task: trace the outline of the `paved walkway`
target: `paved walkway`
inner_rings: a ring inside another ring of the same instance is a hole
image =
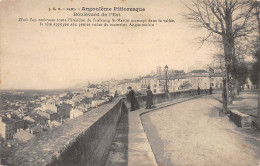
[[[246,131],[239,128],[229,120],[227,116],[221,117],[218,114],[219,110],[222,106],[220,102],[210,96],[204,96],[204,97],[187,101],[182,103],[160,109],[141,116],[142,122],[158,164],[159,165],[169,165],[188,166],[192,165],[227,166],[231,165],[242,166],[252,165],[256,166],[260,165],[260,133],[255,133],[255,131],[247,130]]]
[[[146,166],[153,166],[157,165],[156,162],[155,158],[150,145],[148,141],[147,137],[143,129],[140,118],[140,113],[144,110],[140,110],[136,111],[130,112],[129,119],[129,137],[128,135],[129,140],[128,144],[129,148],[128,153],[128,165],[131,166],[135,166],[139,165]]]
[[[194,96],[185,98],[169,102],[167,102],[157,105],[152,109],[146,110],[148,109],[141,109],[123,114],[122,118],[118,126],[116,135],[113,141],[112,146],[110,150],[106,164],[106,166],[114,166],[118,165],[123,166],[154,166],[158,165],[148,139],[141,122],[140,115],[148,113],[171,105],[189,100],[194,98],[201,97],[199,96]],[[128,110],[129,110],[130,105],[127,104]]]

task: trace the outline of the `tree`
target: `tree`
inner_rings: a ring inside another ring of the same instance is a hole
[[[223,86],[224,84],[223,93],[223,108],[222,113],[227,113],[227,103],[228,99],[227,92],[232,89],[230,84],[231,74],[231,70],[234,65],[236,65],[235,50],[235,40],[241,38],[247,38],[249,33],[255,30],[255,26],[251,19],[252,17],[252,0],[197,0],[193,0],[191,5],[185,5],[188,9],[188,13],[183,15],[186,20],[193,23],[193,28],[203,28],[208,31],[208,35],[202,38],[201,43],[210,41],[210,38],[214,37],[215,42],[220,43],[223,47],[224,56],[225,62],[225,76],[223,80]]]
[[[236,66],[234,66],[231,71],[231,72],[234,77],[237,81],[238,83],[237,92],[239,95],[240,89],[240,87],[245,84],[249,75],[249,70],[247,64],[243,62],[238,63]]]
[[[85,97],[80,101],[81,102],[79,103],[83,105],[85,110],[86,110],[86,108],[87,104],[91,104],[92,103],[92,99],[90,98]]]
[[[254,73],[253,78],[255,78],[255,84],[259,86],[257,86],[258,92],[258,102],[257,117],[257,122],[259,129],[260,127],[260,66],[259,68],[260,64],[260,48],[259,46],[255,54],[255,55],[257,59],[256,63],[254,63],[253,68],[254,72],[253,70]],[[259,32],[259,37],[260,35],[260,30]]]
[[[255,84],[256,86],[256,88],[259,89],[259,73],[260,69],[259,65],[260,67],[260,62],[258,61],[257,61],[253,63],[252,68],[250,72],[250,79],[254,86]]]
[[[259,15],[260,7],[260,1],[258,0],[256,0],[254,4],[255,10],[255,15],[257,20],[258,26],[258,36],[257,40],[258,39],[256,43],[256,51],[255,55],[256,61],[255,65],[259,66],[258,67],[258,85],[257,83],[258,87],[258,101],[257,118],[257,123],[259,128],[260,126],[260,74],[259,70],[260,58],[260,13]],[[256,66],[255,68],[257,68]],[[257,79],[257,76],[256,77]]]
[[[183,89],[187,89],[192,86],[191,83],[187,82],[189,81],[185,81],[181,84],[183,85],[180,85],[180,88]]]

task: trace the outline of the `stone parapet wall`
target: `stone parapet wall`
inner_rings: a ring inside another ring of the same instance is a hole
[[[121,98],[116,98],[111,102],[90,111],[81,116],[71,120],[56,128],[47,132],[43,136],[34,138],[25,144],[14,150],[10,155],[10,157],[7,162],[7,165],[18,165],[20,166],[31,165],[89,165],[93,166],[98,165],[104,165],[110,147],[116,130],[117,125],[121,116],[122,108],[125,108]]]
[[[186,90],[188,91],[184,91],[172,92],[168,94],[164,93],[158,93],[153,95],[153,105],[154,105],[168,101],[170,101],[178,99],[185,97],[191,96],[198,95],[198,91],[196,90]],[[138,96],[137,99],[138,103],[141,109],[142,108],[146,107],[146,96]],[[205,94],[206,92],[202,88],[200,94]]]

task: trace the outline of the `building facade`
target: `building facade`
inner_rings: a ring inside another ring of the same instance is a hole
[[[202,89],[209,89],[211,86],[214,89],[218,89],[223,87],[223,79],[221,74],[219,73],[210,73],[205,70],[194,70],[187,74],[187,81],[191,84],[191,88],[189,89],[197,89],[199,86]]]
[[[11,139],[12,139],[14,134],[15,134],[16,130],[15,128],[15,124],[14,120],[13,120],[9,118],[4,116],[0,116],[0,137],[1,137],[6,140]]]

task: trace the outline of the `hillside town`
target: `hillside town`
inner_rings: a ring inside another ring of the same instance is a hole
[[[123,166],[170,165],[185,166],[189,165],[231,166],[260,165],[260,0],[177,0],[155,1],[87,1],[39,1],[14,1],[0,0],[0,51],[0,165],[22,166],[57,165]]]
[[[154,94],[158,93],[173,92],[199,88],[205,90],[210,88],[215,89],[220,89],[223,87],[222,74],[220,70],[209,68],[208,70],[200,69],[192,70],[186,73],[182,70],[176,70],[168,69],[167,65],[163,68],[160,66],[157,67],[156,72],[152,72],[148,75],[132,79],[114,80],[104,81],[99,84],[89,84],[82,89],[70,91],[64,91],[58,94],[52,95],[42,95],[35,98],[24,100],[23,96],[25,92],[21,91],[3,91],[1,104],[0,133],[1,138],[5,141],[12,140],[16,140],[19,142],[25,142],[34,137],[41,135],[45,132],[61,125],[67,121],[82,115],[88,111],[112,100],[113,97],[124,96],[128,93],[128,87],[132,87],[136,95],[145,95],[148,86]],[[15,96],[20,96],[17,99],[12,97],[4,99],[4,95]],[[247,88],[251,87],[250,81],[248,80]]]

